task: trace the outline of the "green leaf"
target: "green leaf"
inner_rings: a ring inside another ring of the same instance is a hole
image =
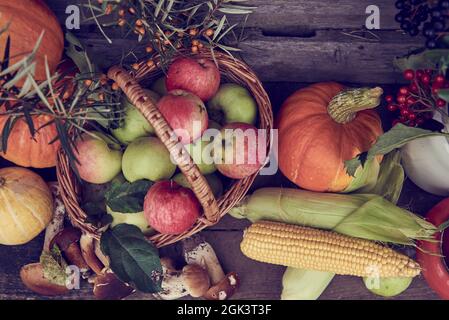
[[[126,224],[120,224],[103,233],[100,242],[102,252],[109,257],[111,262],[110,267],[120,280],[130,284],[140,291],[150,293],[155,293],[161,291],[162,273],[162,268],[158,252],[155,246],[146,240],[143,234],[138,227]]]
[[[156,19],[159,14],[165,1],[166,0],[159,0],[159,1],[155,9],[154,14],[154,16]]]
[[[65,286],[67,277],[66,269],[67,265],[62,256],[60,249],[55,245],[50,252],[43,251],[40,257],[40,262],[42,266],[43,272],[44,277],[52,283],[62,286]]]
[[[437,132],[413,127],[409,127],[402,124],[397,124],[390,130],[378,138],[377,142],[373,145],[369,151],[360,155],[353,159],[346,161],[345,164],[348,174],[353,176],[358,167],[364,163],[364,160],[367,161],[374,158],[377,155],[384,155],[396,149],[400,148],[409,142],[416,139],[434,136],[444,136],[449,137],[448,133]]]
[[[111,223],[113,219],[111,215],[107,214],[106,209],[104,205],[104,203],[96,202],[87,202],[82,205],[82,207],[83,211],[87,214],[87,218],[86,218],[85,222],[96,226],[99,228],[109,225]]]
[[[441,58],[449,56],[449,49],[437,49],[435,50],[426,50],[422,52],[401,57],[394,59],[394,65],[403,71],[409,69],[417,70],[418,69],[436,69],[441,62]]]
[[[212,40],[215,40],[220,33],[226,21],[226,16],[224,15],[221,19],[214,33]]]
[[[253,12],[253,10],[251,9],[243,9],[228,7],[222,7],[224,8],[219,8],[218,11],[222,12],[220,13],[231,14],[249,14]]]
[[[88,75],[92,75],[95,71],[94,67],[91,62],[88,56],[85,48],[81,42],[71,33],[67,32],[65,36],[66,40],[68,44],[65,51],[68,57],[71,58],[82,74]]]
[[[152,184],[152,182],[148,180],[140,180],[133,183],[126,182],[120,183],[116,183],[112,184],[109,190],[105,193],[106,202],[107,206],[115,212],[128,213],[137,213],[143,211],[143,205],[144,199],[148,191]]]
[[[18,120],[18,118],[14,116],[10,116],[6,121],[1,134],[1,150],[6,153],[7,149],[8,142],[10,133],[12,131],[16,121]]]

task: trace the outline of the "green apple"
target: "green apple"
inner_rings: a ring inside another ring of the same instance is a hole
[[[111,225],[113,227],[119,224],[128,224],[136,226],[144,233],[147,234],[151,232],[152,230],[147,221],[144,215],[144,212],[132,213],[127,213],[115,212],[107,206],[107,213],[111,215],[113,219]]]
[[[176,166],[172,161],[168,150],[162,142],[157,137],[142,137],[133,141],[126,149],[123,155],[122,166],[123,173],[127,181],[134,182],[138,180],[145,179],[153,181],[157,181],[169,179],[173,175],[176,170]]]
[[[136,139],[140,137],[147,136],[154,134],[154,129],[148,121],[144,117],[136,107],[125,97],[122,102],[124,112],[124,116],[120,122],[120,127],[112,130],[112,134],[122,143],[126,145],[130,143]],[[148,90],[144,90],[151,98],[156,104],[160,97],[156,92]]]
[[[213,156],[211,153],[213,146],[210,141],[204,141],[200,138],[194,142],[184,146],[189,153],[192,159],[199,169],[203,175],[210,174],[216,171],[217,169],[215,166]]]
[[[257,105],[254,99],[248,90],[245,88],[236,84],[229,83],[223,84],[213,98],[208,102],[208,111],[211,118],[212,119],[222,124],[237,122],[241,122],[249,124],[255,124],[257,113]]]
[[[215,197],[220,197],[223,193],[223,186],[222,182],[219,177],[215,174],[208,174],[210,175],[205,175],[205,177],[209,185],[210,186]],[[183,173],[179,173],[174,176],[172,180],[184,187],[187,188],[191,189],[191,187],[184,174]]]
[[[151,91],[152,90],[161,96],[165,96],[168,92],[166,86],[166,78],[165,76],[156,80],[151,87]]]
[[[95,184],[103,184],[109,182],[120,173],[122,162],[122,152],[119,145],[110,137],[99,132],[90,132],[89,134],[85,133],[76,141],[75,150],[77,161],[75,164],[76,168],[81,179],[87,182]]]

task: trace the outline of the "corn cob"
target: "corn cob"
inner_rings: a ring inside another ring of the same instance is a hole
[[[420,273],[420,267],[415,261],[391,249],[367,240],[350,237],[333,232],[275,222],[261,221],[255,223],[246,230],[241,245],[242,252],[248,257],[261,262],[269,263],[299,268],[330,272],[343,275],[350,275],[364,277],[414,277]]]
[[[436,227],[422,218],[396,206],[380,196],[372,194],[353,194],[349,195],[325,193],[319,193],[290,188],[263,188],[257,190],[229,212],[232,216],[239,219],[246,218],[253,222],[261,220],[267,220],[302,225],[315,228],[331,230],[345,235],[369,240],[410,245],[414,245],[414,240],[426,240],[433,239],[433,234],[437,231]]]

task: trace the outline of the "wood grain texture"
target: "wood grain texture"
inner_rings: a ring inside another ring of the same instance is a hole
[[[267,300],[275,300],[280,298],[282,287],[282,277],[285,267],[256,262],[245,257],[240,251],[239,246],[242,238],[243,230],[231,231],[206,230],[201,233],[208,240],[217,252],[225,272],[235,271],[240,275],[241,287],[232,299]],[[0,273],[0,299],[73,299],[77,300],[94,299],[91,285],[83,282],[81,290],[76,290],[63,297],[46,298],[35,294],[27,290],[22,284],[18,275],[20,267],[24,264],[36,261],[42,242],[40,238],[22,248],[4,247],[0,246],[0,257],[10,256],[15,258],[5,268],[5,264],[1,262]],[[383,299],[367,291],[360,277],[336,276],[330,285],[320,298],[325,299]],[[422,277],[417,277],[407,291],[394,299],[438,299],[437,295],[429,288]],[[127,299],[153,299],[151,295],[136,293]],[[227,220],[220,223],[222,229],[227,229]]]
[[[315,0],[311,1],[293,0],[270,1],[266,0],[254,0],[247,3],[258,7],[249,17],[246,26],[247,38],[239,45],[243,50],[242,57],[259,75],[263,81],[281,81],[314,82],[331,80],[364,83],[394,83],[402,81],[401,75],[394,70],[392,61],[396,57],[423,46],[424,41],[421,36],[413,38],[400,32],[394,17],[397,11],[394,6],[394,0],[380,0],[375,3],[380,9],[380,30],[373,30],[371,35],[367,32],[363,33],[366,17],[365,8],[374,3],[369,0],[341,0],[337,1]],[[119,28],[105,28],[106,32],[112,40],[111,46],[107,43],[91,20],[89,24],[75,33],[88,45],[104,67],[118,62],[132,47],[139,56],[144,56],[142,48],[133,48],[137,45],[133,36],[126,40],[121,39]],[[86,4],[86,0],[53,0],[47,2],[57,14],[62,24],[65,20],[65,9],[68,4]],[[357,37],[348,34],[355,31],[361,31]]]
[[[338,0],[333,1],[317,0],[252,0],[258,8],[248,21],[248,37],[242,44],[245,59],[256,71],[262,79],[269,81],[265,85],[272,101],[275,114],[286,97],[304,85],[292,81],[307,82],[335,80],[356,83],[395,83],[400,81],[400,75],[392,70],[392,58],[419,46],[423,40],[413,39],[396,31],[394,0],[379,0],[375,2],[381,9],[381,31],[375,31],[381,41],[359,40],[342,33],[361,29],[365,20],[365,7],[373,2],[369,0]],[[256,262],[242,256],[239,247],[243,230],[250,224],[246,221],[238,220],[226,216],[221,222],[202,233],[214,247],[226,271],[237,271],[243,284],[234,299],[278,299],[281,291],[281,279],[285,268]],[[13,247],[0,246],[0,299],[46,299],[27,290],[20,281],[19,272],[21,266],[38,260],[43,242],[42,235],[26,245]],[[124,53],[136,44],[133,40],[120,40],[117,33],[110,32],[114,38],[112,47],[108,45],[95,28],[85,27],[76,34],[86,42],[95,56],[101,60],[103,68],[119,61]],[[321,297],[323,299],[381,299],[366,290],[360,278],[337,276]],[[424,214],[442,198],[426,193],[407,180],[399,204],[419,214]],[[438,298],[426,284],[423,277],[414,280],[411,287],[396,299],[434,299]],[[253,186],[253,190],[266,186],[293,186],[279,173],[273,177],[258,177]],[[62,23],[65,19],[65,9],[68,4],[88,2],[84,0],[46,0]],[[85,282],[81,289],[58,299],[92,299],[92,287]],[[55,180],[54,170],[38,170],[48,180]],[[387,127],[391,120],[388,113],[378,108]],[[152,298],[147,295],[135,294],[129,299]],[[178,247],[174,246],[163,251],[176,252]],[[386,93],[393,92],[394,87],[385,86]],[[0,167],[11,164],[1,160]]]

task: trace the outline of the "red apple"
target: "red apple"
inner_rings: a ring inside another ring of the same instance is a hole
[[[199,138],[208,127],[208,115],[204,103],[195,95],[186,91],[180,90],[174,90],[158,101],[158,108],[171,127],[179,137],[181,144],[188,144]]]
[[[122,153],[119,145],[114,142],[111,138],[99,132],[91,132],[90,134],[84,133],[81,138],[76,141],[76,152],[77,161],[75,164],[80,178],[90,183],[97,184],[101,184],[109,182],[120,173],[122,165]]]
[[[261,148],[259,140],[258,129],[250,124],[235,122],[224,126],[214,141],[214,161],[217,168],[222,174],[230,178],[237,179],[241,179],[249,176],[257,172],[261,167],[265,160],[265,153],[263,157],[258,155],[259,148]],[[221,149],[221,153],[216,151]]]
[[[182,57],[175,60],[169,67],[166,79],[166,86],[168,91],[179,89],[185,90],[191,92],[204,101],[208,100],[214,96],[218,90],[220,85],[220,73],[214,62],[206,59],[201,58],[197,59],[193,58]]]
[[[190,189],[182,187],[173,181],[161,181],[153,185],[148,192],[144,201],[144,214],[150,226],[159,232],[165,234],[180,234],[190,229],[196,221],[200,215],[201,206],[195,195]]]

